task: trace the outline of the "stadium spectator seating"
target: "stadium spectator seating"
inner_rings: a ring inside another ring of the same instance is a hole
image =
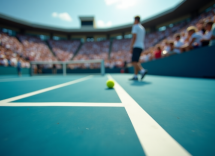
[[[112,50],[110,56],[111,56],[110,58],[112,65],[112,66],[121,67],[124,65],[124,61],[130,62],[131,58],[129,57],[131,57],[131,53],[129,51],[130,47],[131,39],[123,39],[119,40],[113,40],[112,46]]]
[[[56,57],[52,53],[45,42],[35,37],[23,35],[18,35],[17,38],[8,35],[0,32],[0,60],[2,65],[9,65],[16,66],[17,59],[20,59],[23,63],[23,67],[29,67],[29,61],[67,61],[72,59],[75,60],[103,59],[105,60],[105,66],[110,68],[119,67],[123,67],[125,61],[129,63],[131,59],[130,46],[131,39],[115,39],[111,41],[109,40],[102,41],[96,42],[85,42],[81,47],[76,56],[74,56],[75,52],[78,48],[81,43],[80,41],[53,40],[49,40],[48,42],[50,46]],[[197,48],[205,45],[204,40],[206,36],[210,36],[210,30],[206,30],[205,24],[210,21],[214,22],[215,8],[214,6],[210,11],[204,12],[197,17],[191,20],[187,20],[166,26],[163,30],[159,30],[154,32],[146,33],[145,42],[145,47],[144,51],[141,55],[140,60],[142,63],[157,59],[163,57],[167,57],[174,54],[179,54],[185,52],[194,48]],[[187,30],[190,26],[194,26],[191,28],[197,31],[195,34],[201,35],[201,42],[192,44],[192,46],[188,46],[192,36],[190,37]],[[100,64],[89,64],[79,65],[75,64],[73,65],[69,65],[70,68],[98,68]],[[179,40],[176,40],[177,36],[179,36]],[[209,42],[206,42],[206,46]],[[157,56],[155,58],[155,52]]]
[[[32,61],[57,61],[57,60],[53,55],[48,47],[43,41],[36,37],[22,35],[18,35],[18,37],[22,43],[24,48],[23,55],[25,57]]]
[[[18,38],[12,37],[4,33],[0,33],[0,65],[3,66],[16,66],[18,61],[18,59],[21,63],[23,68],[29,68],[30,66],[30,64],[28,60],[24,57],[23,56],[24,49],[22,44],[16,39]]]
[[[205,24],[209,21],[214,21],[215,13],[214,15],[215,8],[212,8],[211,11],[202,13],[197,17],[193,19],[190,21],[184,21],[176,25],[161,32],[157,32],[156,35],[148,34],[145,39],[146,43],[145,44],[146,48],[142,54],[140,58],[140,62],[145,62],[156,59],[154,55],[156,51],[157,47],[161,47],[162,53],[162,57],[166,57],[171,55],[174,54],[179,54],[187,50],[182,48],[187,46],[190,40],[189,36],[188,35],[187,28],[190,26],[195,26],[197,33],[200,33],[202,37],[203,40],[204,36],[207,32],[205,32]],[[179,50],[176,53],[174,48],[176,43],[175,36],[177,34],[179,34],[181,38],[182,45]],[[171,52],[171,48],[170,44],[173,43],[173,47]],[[195,48],[201,47],[201,45],[199,45]],[[158,41],[153,41],[153,38]]]
[[[84,43],[78,53],[75,57],[74,60],[81,60],[98,59],[104,59],[106,63],[105,63],[107,67],[108,58],[109,60],[109,51],[110,41],[104,40],[106,41],[92,42],[88,42]],[[85,64],[81,67],[84,68],[98,68],[99,66],[99,64]],[[76,67],[77,69],[77,64]]]
[[[63,61],[67,61],[71,60],[74,55],[75,52],[79,46],[81,42],[77,40],[72,41],[60,40],[49,40],[49,44],[52,48],[52,50],[55,54],[58,59],[58,60]]]

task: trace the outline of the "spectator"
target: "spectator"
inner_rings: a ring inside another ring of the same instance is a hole
[[[181,48],[184,44],[181,39],[181,38],[180,34],[176,34],[175,37],[174,46],[174,50],[173,51],[178,54],[182,53],[181,52]]]
[[[212,33],[210,44],[210,46],[214,46],[215,44],[215,15],[214,17],[214,23],[212,27],[211,33]]]
[[[165,41],[165,44],[163,48],[163,51],[165,51],[165,53],[169,53],[170,51],[170,46],[169,41]]]
[[[204,23],[204,22],[205,21],[201,20],[196,24],[197,32],[199,33],[203,36],[205,32]]]
[[[154,52],[154,58],[157,59],[161,58],[162,51],[160,46],[157,46],[155,51]]]
[[[169,47],[169,51],[164,50],[162,54],[164,57],[169,56],[173,54],[174,54],[174,42],[170,41],[168,43]]]
[[[181,35],[181,37],[180,41],[183,43],[185,43],[186,37],[187,39],[186,33],[183,32]]]
[[[0,65],[3,66],[7,66],[8,64],[8,62],[4,55],[0,55]]]
[[[17,55],[16,54],[12,54],[12,56],[10,60],[11,67],[12,66],[17,66],[17,56],[16,58]]]
[[[169,54],[173,54],[174,52],[174,42],[169,42],[170,50]]]
[[[202,46],[208,46],[212,36],[212,32],[211,29],[212,31],[213,21],[208,21],[205,26],[205,29],[206,31],[202,38],[201,43],[202,41]]]
[[[196,28],[195,26],[191,26],[187,28],[188,35],[189,39],[189,41],[188,45],[186,45],[182,48],[187,51],[188,51],[192,49],[197,48],[201,46],[201,41],[202,37],[201,34],[198,33]]]

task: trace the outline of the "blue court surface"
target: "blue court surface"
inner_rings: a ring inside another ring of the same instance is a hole
[[[211,79],[187,78],[177,77],[155,76],[147,75],[143,81],[132,82],[128,80],[132,75],[128,74],[106,74],[105,76],[95,75],[46,76],[28,77],[0,77],[0,156],[90,156],[187,156],[191,155],[198,156],[215,156],[215,80]],[[114,89],[107,89],[106,82],[109,79],[113,79],[115,83]]]

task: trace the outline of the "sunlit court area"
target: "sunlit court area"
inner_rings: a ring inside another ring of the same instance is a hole
[[[215,0],[81,0],[49,0],[45,1],[11,0],[0,0],[0,156],[215,156],[215,33]]]

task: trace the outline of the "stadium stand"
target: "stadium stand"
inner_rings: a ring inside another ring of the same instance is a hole
[[[106,41],[92,42],[88,42],[84,43],[78,53],[74,58],[74,60],[82,60],[99,59],[104,59],[106,63],[106,67],[108,66],[107,61],[108,63],[109,55],[109,47],[110,41],[104,40]],[[97,68],[99,67],[99,64],[91,64],[91,66],[90,68]],[[85,64],[84,67],[82,65],[82,69],[83,68],[89,68],[89,66],[89,64]]]
[[[146,41],[145,46],[146,44],[146,50],[142,54],[140,59],[142,63],[145,62],[163,57],[166,57],[175,54],[179,54],[183,52],[198,48],[204,45],[202,43],[205,38],[208,39],[211,37],[211,28],[208,29],[210,30],[206,30],[207,24],[207,23],[211,23],[211,27],[213,22],[214,24],[215,7],[213,7],[209,12],[205,12],[201,14],[197,17],[190,21],[184,21],[176,25],[171,28],[169,28],[162,32],[160,32],[154,33],[157,35],[151,34],[146,35]],[[188,48],[187,47],[192,37],[193,36],[189,36],[187,29],[192,25],[195,30],[196,28],[196,33],[194,34],[198,34],[200,43],[198,44],[194,42],[195,46]],[[161,48],[161,57],[156,57],[155,55],[157,54],[158,50],[156,49]],[[210,43],[208,42],[205,44],[207,45]],[[177,38],[177,35],[179,39],[175,39]],[[161,40],[159,42],[159,39],[163,39]],[[154,45],[156,46],[151,46]]]
[[[48,47],[43,41],[36,37],[29,36],[23,35],[18,35],[19,40],[21,41],[24,48],[23,55],[23,56],[27,58],[31,61],[57,61],[57,60],[53,55]]]
[[[119,40],[113,40],[111,55],[110,59],[112,63],[112,65],[118,67],[122,67],[124,63],[124,61],[130,62],[131,58],[130,59],[131,55],[129,51],[129,50],[131,39],[123,39]]]
[[[85,42],[81,47],[76,56],[75,57],[75,52],[78,48],[81,43],[80,41],[70,40],[71,41],[63,40],[48,40],[48,43],[56,56],[55,58],[46,44],[40,38],[24,35],[17,35],[18,38],[2,33],[0,34],[1,50],[1,59],[2,65],[6,65],[5,60],[9,60],[11,62],[15,62],[19,56],[25,67],[29,67],[29,61],[54,61],[58,60],[62,61],[75,60],[105,59],[105,66],[108,68],[123,68],[125,61],[129,64],[131,55],[129,52],[131,39],[114,39],[111,45],[111,41],[109,40],[89,42]],[[145,39],[145,47],[144,51],[141,55],[140,59],[141,63],[147,62],[153,60],[155,60],[163,57],[167,57],[174,54],[178,54],[198,48],[202,46],[208,46],[211,35],[212,24],[214,23],[215,18],[215,5],[208,11],[206,10],[194,18],[188,19],[162,27],[164,29],[159,29],[153,32],[147,32]],[[96,64],[89,66],[89,64],[85,64],[81,66],[75,64],[70,66],[70,68],[98,68],[100,64]],[[198,37],[198,41],[193,41],[192,46],[188,46],[192,38],[196,38],[194,37]],[[194,31],[191,37],[188,31],[192,29]],[[14,66],[16,63],[9,63]]]
[[[62,40],[49,40],[48,42],[56,56],[57,56],[58,60],[63,61],[67,61],[71,60],[74,55],[75,52],[81,43],[81,42],[76,40],[72,41]]]
[[[0,65],[3,66],[16,66],[18,61],[18,60],[22,62],[21,63],[23,68],[29,68],[30,66],[30,64],[28,60],[24,57],[23,56],[24,49],[22,44],[16,39],[18,38],[12,37],[4,33],[0,33]]]

